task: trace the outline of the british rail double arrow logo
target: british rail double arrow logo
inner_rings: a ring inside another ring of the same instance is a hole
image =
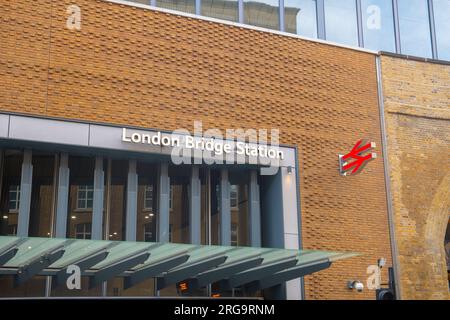
[[[339,167],[341,175],[346,176],[354,175],[358,173],[371,161],[377,158],[377,154],[373,152],[369,152],[376,148],[376,144],[373,142],[367,142],[361,139],[355,145],[350,152],[344,155],[339,155]]]

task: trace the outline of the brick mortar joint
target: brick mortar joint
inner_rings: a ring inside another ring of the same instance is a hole
[[[413,105],[389,101],[385,103],[385,109],[387,113],[403,114],[405,115],[435,119],[446,120],[450,120],[450,113],[448,110],[444,109],[429,107],[425,107],[417,105]]]

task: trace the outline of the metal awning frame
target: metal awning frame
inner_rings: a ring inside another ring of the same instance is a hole
[[[81,275],[89,277],[89,287],[93,288],[115,277],[124,277],[124,289],[132,287],[150,278],[156,278],[158,290],[185,280],[191,291],[215,283],[220,283],[222,291],[241,287],[248,293],[274,286],[287,281],[329,268],[334,261],[352,257],[357,254],[315,251],[305,251],[269,248],[229,247],[219,246],[201,246],[185,244],[129,242],[43,238],[0,237],[0,275],[14,275],[14,286],[19,286],[35,276],[54,276],[56,285],[64,285],[69,275],[65,272],[68,266],[74,264],[80,268]]]

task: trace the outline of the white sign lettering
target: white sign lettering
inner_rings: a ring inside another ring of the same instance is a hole
[[[235,153],[239,155],[251,157],[257,157],[281,160],[285,159],[283,151],[278,148],[259,144],[250,144],[238,141],[226,141],[222,139],[209,138],[205,137],[199,137],[187,135],[185,136],[181,136],[169,134],[164,134],[160,132],[152,133],[146,133],[132,132],[123,127],[122,132],[122,142],[137,144],[145,144],[164,147],[174,147],[199,150],[202,151],[208,151],[218,155]]]

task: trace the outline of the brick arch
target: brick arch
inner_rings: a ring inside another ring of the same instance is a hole
[[[450,208],[449,185],[450,187],[450,173],[443,177],[443,178],[438,187],[432,200],[429,211],[425,228],[425,240],[424,249],[427,255],[434,260],[429,265],[429,272],[443,279],[447,279],[447,275],[446,254],[444,245],[446,230],[449,222]],[[444,281],[443,286],[448,287],[447,281]],[[435,298],[441,298],[436,296]]]

